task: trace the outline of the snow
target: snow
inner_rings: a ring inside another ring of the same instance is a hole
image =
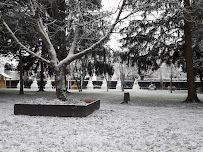
[[[123,92],[116,90],[111,90],[107,92],[100,90],[85,90],[81,93],[74,91],[69,95],[71,99],[79,100],[84,99],[101,99],[101,108],[92,114],[84,118],[31,116],[15,115],[13,113],[14,104],[28,101],[55,100],[55,93],[51,91],[44,92],[26,91],[25,95],[18,95],[18,91],[2,89],[0,91],[0,151],[5,152],[12,152],[29,151],[33,152],[44,151],[49,152],[54,151],[61,152],[65,151],[78,152],[88,152],[92,151],[101,152],[130,152],[134,151],[139,152],[167,152],[199,152],[203,151],[203,104],[190,104],[182,103],[186,96],[186,91],[176,91],[171,94],[167,91],[127,90],[130,94],[131,101],[127,104],[119,104],[123,99]],[[198,94],[199,98],[203,101],[203,94]]]
[[[4,77],[12,79],[11,78],[13,77],[11,77],[5,73],[3,72],[1,72],[0,75],[4,76]]]
[[[67,99],[67,101],[62,101],[58,99],[52,99],[52,100],[45,98],[37,98],[39,99],[25,101],[23,104],[36,104],[51,105],[57,105],[55,104],[60,105],[84,105],[84,106],[88,104],[84,101],[76,99]],[[22,103],[21,101],[19,104]]]

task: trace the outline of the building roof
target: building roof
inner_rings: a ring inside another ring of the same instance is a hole
[[[0,75],[4,76],[4,77],[8,78],[12,79],[10,78],[13,78],[5,73],[1,72]]]

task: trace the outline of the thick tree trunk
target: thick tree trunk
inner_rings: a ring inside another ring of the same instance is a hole
[[[184,52],[186,64],[187,80],[188,96],[185,102],[200,102],[200,101],[197,96],[195,82],[195,78],[193,64],[192,46],[191,33],[191,22],[188,20],[190,20],[187,14],[188,13],[185,13],[184,28],[185,41]],[[186,8],[190,7],[190,0],[184,0],[184,7]]]
[[[59,100],[65,101],[66,99],[66,91],[65,82],[64,75],[63,71],[64,72],[63,70],[58,70],[60,71],[55,71],[55,83],[56,91],[56,95]]]
[[[19,94],[22,94],[20,95],[24,94],[23,85],[24,87],[23,73],[23,67],[22,54],[21,50],[19,50],[19,55],[20,69],[20,90]]]

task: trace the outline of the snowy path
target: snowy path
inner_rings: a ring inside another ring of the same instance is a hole
[[[141,91],[134,95],[131,91],[131,103],[127,105],[118,104],[122,98],[123,93],[119,92],[111,92],[107,93],[103,92],[99,92],[91,93],[87,91],[83,93],[74,93],[69,96],[80,98],[84,98],[88,96],[94,98],[101,98],[101,108],[86,118],[69,118],[47,117],[14,116],[13,112],[13,105],[16,103],[22,102],[29,99],[33,100],[37,98],[46,98],[41,95],[35,95],[34,93],[30,93],[30,95],[20,96],[14,93],[7,96],[0,94],[0,151],[5,152],[18,152],[22,151],[37,152],[64,152],[62,151],[71,152],[134,152],[188,152],[203,152],[203,105],[193,104],[185,104],[176,102],[181,99],[183,100],[185,96],[185,93],[177,93],[172,96],[170,94],[162,95],[164,93]],[[172,105],[167,99],[170,95],[174,102]],[[50,93],[47,94],[51,98],[55,97]],[[158,102],[154,102],[154,96]],[[158,104],[162,99],[166,100]],[[141,97],[145,95],[144,101]],[[203,99],[201,94],[199,98]]]

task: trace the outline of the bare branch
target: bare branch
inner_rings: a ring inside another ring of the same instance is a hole
[[[70,55],[74,54],[74,52],[77,46],[77,42],[79,35],[79,28],[76,24],[75,30],[74,34],[75,32],[73,42],[70,49],[69,54]]]
[[[5,27],[8,31],[11,36],[24,50],[30,54],[34,56],[41,61],[47,64],[50,64],[50,61],[49,61],[35,53],[28,48],[19,41],[19,40],[12,31],[5,21],[3,20],[2,22]]]
[[[47,32],[45,31],[45,27],[43,23],[42,19],[39,15],[39,4],[36,5],[38,5],[34,11],[34,6],[32,5],[34,5],[30,0],[31,4],[30,2],[31,8],[31,10],[34,15],[34,19],[37,31],[45,44],[46,47],[48,51],[51,56],[52,61],[51,61],[54,66],[57,67],[57,63],[58,61],[57,57],[56,52],[51,42]]]
[[[126,3],[126,0],[123,0],[123,2],[120,8],[117,16],[114,23],[112,25],[109,30],[104,37],[103,37],[98,41],[86,49],[79,53],[73,55],[67,56],[64,60],[60,61],[59,66],[60,67],[65,64],[69,64],[76,59],[78,59],[85,55],[89,53],[97,47],[107,39],[110,35],[117,24],[118,24],[119,20],[120,17],[124,7]]]

